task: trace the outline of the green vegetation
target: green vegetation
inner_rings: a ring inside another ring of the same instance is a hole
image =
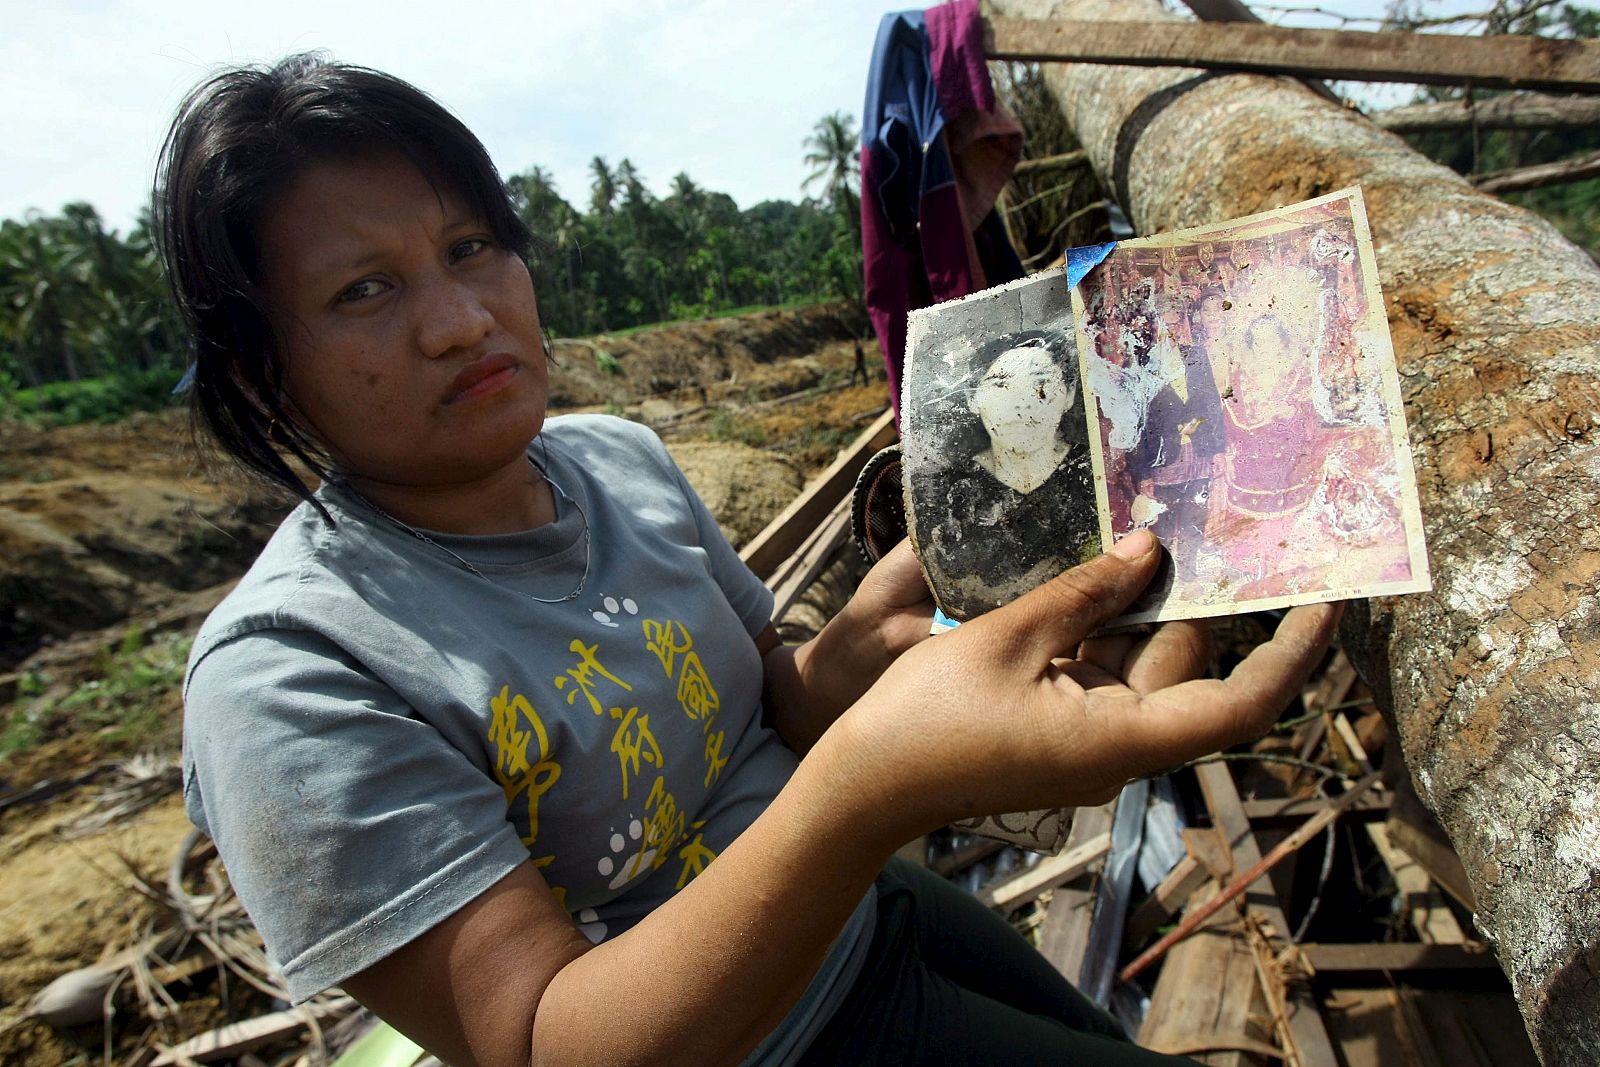
[[[139,411],[155,411],[178,404],[172,392],[182,376],[177,368],[156,368],[148,370],[133,370],[104,377],[46,383],[35,388],[16,390],[10,397],[9,410],[13,416],[50,425],[67,425],[85,422],[113,422]]]
[[[729,195],[704,189],[683,172],[672,179],[667,196],[655,196],[630,160],[612,166],[598,156],[591,163],[592,184],[582,211],[561,197],[545,169],[536,166],[507,180],[514,204],[537,238],[530,265],[545,325],[559,337],[621,332],[667,321],[701,319],[768,307],[792,307],[840,298],[861,300],[861,284],[853,119],[832,114],[806,143],[806,161],[819,169],[823,197],[795,203],[771,200],[741,211]],[[146,215],[125,236],[107,228],[92,206],[78,202],[53,217],[31,211],[22,220],[0,220],[0,416],[53,423],[108,420],[166,405],[186,362],[182,330],[163,282]],[[597,352],[600,373],[621,373],[622,367]]]
[[[766,444],[768,440],[768,435],[765,429],[758,425],[742,420],[736,415],[725,408],[716,407],[711,409],[711,418],[707,433],[708,438],[713,441],[738,443],[758,448]]]
[[[182,634],[162,634],[150,640],[136,627],[129,629],[116,649],[101,652],[95,676],[65,694],[51,694],[43,678],[29,673],[18,682],[16,700],[0,731],[0,759],[33,747],[47,739],[74,733],[95,733],[107,748],[128,750],[176,745],[179,728],[175,693],[182,679],[192,639]]]

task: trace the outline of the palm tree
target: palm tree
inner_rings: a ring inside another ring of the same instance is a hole
[[[39,213],[30,211],[21,225],[9,220],[0,225],[0,265],[8,290],[2,297],[9,320],[7,332],[19,341],[16,357],[20,368],[33,381],[78,380],[81,376],[70,334],[84,301],[80,265],[82,251],[63,239],[60,229]]]
[[[859,158],[854,118],[846,112],[835,112],[820,119],[804,143],[809,150],[803,160],[814,169],[801,185],[804,190],[821,181],[823,195],[849,223],[858,243],[860,239],[860,222],[857,196],[859,187]]]
[[[602,216],[610,215],[617,195],[617,181],[604,158],[596,154],[590,162],[589,168],[593,178],[591,197],[591,210]]]

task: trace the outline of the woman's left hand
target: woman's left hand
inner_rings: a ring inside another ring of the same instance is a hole
[[[906,538],[877,562],[863,579],[845,611],[857,616],[852,622],[858,638],[868,640],[883,661],[873,676],[874,680],[899,655],[929,636],[935,603],[910,542]]]

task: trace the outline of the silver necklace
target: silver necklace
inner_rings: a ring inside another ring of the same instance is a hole
[[[585,552],[584,572],[577,586],[568,593],[558,598],[544,598],[518,590],[511,590],[537,603],[556,604],[569,602],[580,596],[590,576],[592,563],[592,545],[587,517],[581,505],[556,482],[548,471],[529,456],[529,463],[546,481],[550,486],[576,510],[582,523]],[[496,588],[501,586],[464,557],[389,513],[367,499],[346,480],[343,484],[354,496],[370,509],[413,537],[445,553],[474,575]]]

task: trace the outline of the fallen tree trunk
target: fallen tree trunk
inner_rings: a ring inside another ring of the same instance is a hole
[[[1475,126],[1480,129],[1586,129],[1600,125],[1600,97],[1567,97],[1536,93],[1520,93],[1469,100],[1443,101],[1390,108],[1370,116],[1379,127],[1399,133],[1415,133],[1470,129]]]
[[[1398,137],[1282,78],[1078,64],[1056,66],[1046,74],[1098,174],[1143,233],[1241,217],[1355,184],[1364,187],[1402,384],[1437,592],[1358,604],[1346,616],[1344,642],[1398,728],[1410,773],[1463,859],[1478,906],[1477,925],[1496,946],[1539,1054],[1549,1067],[1600,1063],[1600,570],[1600,269],[1543,220],[1474,189],[1466,179],[1410,150]],[[995,15],[1020,18],[1163,19],[1154,0],[991,0]]]

